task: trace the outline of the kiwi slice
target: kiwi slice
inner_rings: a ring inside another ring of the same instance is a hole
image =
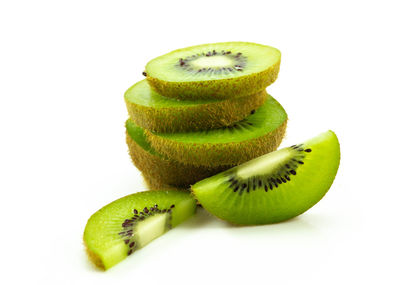
[[[221,42],[223,43],[204,44],[176,50],[151,60],[146,66],[144,74],[153,88],[164,96],[182,99],[219,98],[229,98],[242,96],[259,92],[275,81],[278,75],[281,56],[280,51],[273,47],[247,42]]]
[[[217,165],[236,165],[272,151],[278,147],[284,135],[286,127],[287,115],[284,109],[271,95],[261,107],[243,120],[228,127],[216,129],[193,132],[169,133],[156,133],[145,129],[145,133],[152,147],[158,152],[172,159],[186,164],[199,165],[210,167]]]
[[[144,130],[138,126],[131,120],[126,120],[126,141],[129,148],[129,152],[133,162],[138,169],[142,172],[146,179],[151,178],[151,188],[158,188],[165,185],[187,188],[192,184],[200,180],[218,173],[231,167],[232,166],[220,166],[216,165],[208,167],[209,166],[199,166],[184,164],[180,163],[160,154],[153,149],[148,142],[144,134]]]
[[[268,95],[265,90],[249,96],[221,100],[213,99],[207,99],[192,101],[182,101],[162,96],[149,86],[147,79],[137,83],[127,90],[124,97],[130,117],[138,126],[158,132],[176,132],[202,130],[227,126],[243,119],[250,114],[251,111],[256,109],[263,104]]]
[[[263,224],[280,222],[294,217],[301,214],[313,206],[326,194],[334,180],[339,166],[340,156],[340,148],[338,140],[334,132],[328,131],[304,143],[285,148],[262,156],[214,176],[203,180],[192,186],[192,191],[202,206],[217,217],[235,224]]]
[[[176,226],[194,214],[196,209],[196,202],[189,192],[167,190],[169,191],[149,191],[136,193],[119,199],[105,206],[91,216],[87,223],[84,233],[84,241],[87,248],[88,255],[95,265],[103,269],[108,269],[124,259],[138,249],[144,246],[154,239],[160,236],[170,229]]]

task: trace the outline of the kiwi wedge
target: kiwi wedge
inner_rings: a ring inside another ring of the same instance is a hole
[[[191,189],[201,205],[211,213],[220,218],[235,224],[264,224],[280,222],[294,217],[301,214],[313,206],[326,194],[333,182],[339,166],[340,158],[340,148],[338,140],[334,132],[328,131],[308,141],[267,154],[209,178],[203,180],[193,185]]]
[[[228,99],[207,99],[191,101],[187,100],[183,101],[162,96],[151,88],[147,80],[142,80],[127,90],[124,97],[130,117],[138,126],[158,132],[177,132],[202,130],[227,126],[243,119],[250,114],[251,111],[256,109],[263,104],[268,95],[265,90],[249,96],[240,97]]]
[[[99,267],[106,270],[118,263],[138,249],[143,247],[154,239],[160,236],[170,229],[176,226],[194,214],[196,209],[196,202],[189,192],[167,190],[169,191],[149,191],[136,193],[119,199],[105,206],[92,215],[88,221],[84,233],[84,241],[90,259]]]
[[[273,47],[247,42],[224,42],[199,45],[176,50],[151,60],[146,66],[144,74],[153,88],[164,96],[188,100],[193,100],[213,98],[229,98],[243,96],[260,92],[276,80],[279,71],[281,56],[280,51]]]
[[[286,128],[287,115],[284,109],[274,98],[270,96],[261,107],[243,120],[228,127],[216,129],[193,132],[169,133],[158,133],[147,130],[145,132],[147,138],[153,148],[158,152],[176,161],[186,164],[210,167],[217,165],[237,165],[244,162],[277,149],[284,135]]]
[[[152,189],[167,185],[178,187],[187,188],[192,184],[200,180],[218,173],[231,167],[229,166],[200,166],[183,164],[167,157],[159,153],[152,148],[148,142],[144,134],[144,130],[129,119],[126,122],[126,140],[131,158],[134,164],[142,173],[146,180],[152,179],[149,185]]]

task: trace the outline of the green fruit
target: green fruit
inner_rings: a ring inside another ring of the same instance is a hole
[[[130,117],[137,125],[150,130],[158,132],[176,132],[202,130],[227,126],[243,119],[250,114],[251,111],[256,109],[262,105],[267,97],[265,90],[249,96],[219,100],[213,99],[190,101],[181,101],[159,95],[156,91],[150,88],[147,79],[137,83],[127,90],[124,97]]]
[[[190,193],[182,191],[171,191],[149,191],[136,193],[119,199],[105,206],[91,216],[87,223],[84,233],[84,240],[90,259],[99,267],[106,270],[118,263],[138,249],[144,246],[154,239],[160,236],[170,229],[176,226],[194,214],[196,209],[196,203]]]
[[[195,100],[209,98],[232,98],[256,93],[261,91],[276,80],[279,70],[281,55],[278,49],[268,46],[245,42],[221,42],[223,43],[205,44],[176,50],[152,60],[147,64],[145,74],[151,86],[164,96],[188,100]]]
[[[127,132],[126,137],[126,141],[129,148],[129,152],[133,162],[137,168],[141,171],[146,178],[151,178],[151,187],[166,185],[187,188],[192,184],[200,180],[213,175],[229,168],[229,166],[221,166],[215,165],[210,167],[190,165],[185,165],[160,154],[153,149],[147,141],[143,129],[138,126],[130,120],[126,120],[126,127]]]
[[[279,145],[284,135],[286,127],[287,115],[284,109],[274,98],[270,97],[261,107],[252,114],[243,120],[229,127],[203,131],[176,133],[156,133],[145,129],[145,134],[153,148],[158,152],[176,161],[187,164],[194,165],[200,165],[210,167],[217,165],[237,165],[246,161],[275,150]]]
[[[280,222],[294,217],[303,213],[317,203],[326,193],[333,182],[339,166],[340,156],[340,147],[337,137],[332,131],[328,131],[302,144],[292,146],[273,152],[250,161],[214,176],[203,180],[192,186],[192,190],[201,205],[211,213],[220,218],[235,224],[264,224]]]

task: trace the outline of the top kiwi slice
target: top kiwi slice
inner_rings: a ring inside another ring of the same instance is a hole
[[[176,50],[151,60],[146,66],[145,74],[152,87],[164,96],[182,99],[192,99],[225,98],[238,97],[255,93],[263,90],[276,80],[279,70],[281,56],[280,51],[273,47],[247,42],[225,42],[221,43],[205,44]]]

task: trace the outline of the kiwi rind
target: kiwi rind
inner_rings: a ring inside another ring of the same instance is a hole
[[[142,172],[145,178],[151,177],[151,188],[158,188],[158,186],[167,185],[180,188],[187,188],[192,184],[200,180],[213,175],[229,168],[231,166],[220,166],[216,165],[208,167],[209,166],[200,166],[183,164],[158,153],[148,145],[143,147],[143,143],[148,144],[145,140],[144,134],[138,134],[143,136],[144,141],[138,142],[137,135],[131,132],[134,130],[144,133],[142,129],[134,124],[132,121],[128,120],[126,123],[127,130],[126,135],[126,141],[132,161],[137,168]],[[144,147],[147,147],[151,149],[145,149]]]
[[[170,134],[159,134],[145,129],[145,134],[153,149],[162,154],[174,160],[185,164],[211,167],[217,165],[237,165],[277,149],[284,137],[287,123],[287,115],[284,109],[276,100],[271,97],[260,109],[259,113],[250,115],[246,122],[261,120],[260,125],[253,129],[241,131],[241,128],[236,134],[232,134],[228,129],[219,129],[213,130],[207,133],[201,132],[197,132]],[[242,132],[247,134],[245,138],[241,137]]]
[[[257,109],[265,102],[267,95],[265,90],[248,96],[238,97],[229,99],[215,100],[180,101],[170,98],[165,98],[161,107],[153,106],[147,106],[143,104],[138,104],[129,99],[129,95],[138,84],[147,85],[147,81],[141,81],[131,87],[125,94],[125,101],[130,118],[138,125],[144,128],[157,132],[180,132],[202,130],[218,128],[230,125],[243,119],[250,114],[250,112]],[[148,87],[144,87],[144,91],[156,93]],[[165,101],[171,101],[171,105],[166,107]],[[162,96],[154,93],[153,97]],[[179,105],[179,101],[184,103]]]
[[[278,54],[278,60],[268,68],[262,71],[249,74],[237,77],[221,79],[201,81],[166,81],[152,76],[152,73],[146,68],[145,74],[150,85],[158,92],[164,96],[181,99],[182,100],[190,100],[214,98],[220,99],[238,97],[256,93],[263,90],[277,79],[280,67],[280,52],[275,49]],[[259,46],[263,46],[258,44],[241,42],[237,42],[237,44],[247,44]],[[171,54],[178,52],[184,49],[179,49],[168,53]],[[228,42],[226,43],[219,43],[230,45],[236,43],[232,42]],[[199,47],[204,45],[199,45]]]
[[[164,185],[163,181],[159,181],[150,176],[146,176],[146,175],[142,173],[145,185],[147,186],[148,190],[173,190],[186,191],[190,188],[186,187],[181,187],[165,184]]]

